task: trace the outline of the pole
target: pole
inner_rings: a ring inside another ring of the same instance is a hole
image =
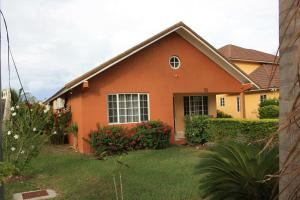
[[[0,144],[0,162],[4,161],[3,160],[3,151],[2,147],[3,141],[3,132],[2,127],[3,121],[3,117],[2,113],[4,113],[3,110],[2,95],[2,81],[1,77],[2,75],[1,71],[2,67],[2,45],[1,22],[3,20],[0,20],[0,88],[1,94],[0,111]],[[0,200],[4,200],[4,184],[5,183],[1,182],[0,191]],[[0,1],[0,10],[1,8],[1,0]]]

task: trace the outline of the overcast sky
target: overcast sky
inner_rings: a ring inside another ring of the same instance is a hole
[[[278,0],[272,0],[153,0],[149,1],[139,0],[67,0],[2,0],[2,9],[7,19],[12,49],[25,89],[40,99],[47,98],[67,82],[79,75],[93,68],[99,64],[176,23],[182,21],[213,45],[218,48],[230,43],[275,54],[278,44]],[[3,75],[2,83],[5,88],[8,84],[7,62],[4,62],[2,71]],[[12,84],[15,88],[19,88],[14,71],[12,77]]]

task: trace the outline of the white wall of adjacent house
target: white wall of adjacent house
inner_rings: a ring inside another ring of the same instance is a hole
[[[11,105],[11,94],[9,89],[4,89],[3,91],[2,89],[1,96],[1,104],[3,101],[4,106],[3,115],[3,121],[8,120],[10,116],[11,110],[10,111]]]
[[[61,98],[57,98],[57,99],[53,101],[53,108],[54,110],[58,110],[64,108],[65,102],[65,100]]]

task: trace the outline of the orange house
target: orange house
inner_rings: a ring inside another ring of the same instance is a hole
[[[59,98],[64,99],[65,106],[71,106],[72,116],[72,121],[78,123],[78,146],[80,152],[89,152],[90,148],[83,138],[88,138],[90,131],[96,129],[96,124],[105,125],[116,125],[131,126],[142,121],[155,120],[161,120],[174,128],[171,137],[171,143],[180,142],[184,137],[184,115],[203,115],[216,116],[216,94],[240,93],[243,98],[243,92],[251,87],[256,88],[258,87],[246,74],[220,54],[216,49],[187,26],[180,22],[115,57],[68,83],[60,90],[46,101],[50,103]]]

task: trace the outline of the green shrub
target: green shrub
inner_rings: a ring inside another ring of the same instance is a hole
[[[138,125],[134,128],[130,131],[132,131],[131,144],[134,149],[141,149],[145,148],[154,149],[162,149],[167,147],[170,143],[171,127],[167,125],[160,121],[150,121],[148,122],[144,122]]]
[[[37,156],[43,144],[48,141],[49,133],[51,133],[53,129],[53,116],[51,111],[49,107],[39,103],[28,104],[24,103],[19,103],[11,108],[11,115],[9,120],[5,121],[5,130],[3,136],[3,143],[4,161],[11,163],[19,170],[22,170],[29,163],[31,159]]]
[[[107,155],[116,155],[114,154],[120,155],[127,152],[130,148],[130,138],[127,136],[126,131],[123,127],[119,126],[108,126],[102,127],[98,126],[98,130],[90,132],[90,144],[96,155],[97,156],[101,158]]]
[[[279,118],[279,106],[275,105],[265,105],[267,106],[260,107],[258,111],[259,111],[259,118],[262,119],[270,119]]]
[[[217,110],[217,118],[232,118],[232,116],[223,112],[224,111]]]
[[[277,99],[267,99],[263,101],[262,101],[259,106],[260,107],[262,107],[272,105],[279,106],[279,100]]]
[[[185,117],[185,138],[188,143],[193,144],[204,144],[207,140],[207,125],[208,117],[202,116],[189,116]]]
[[[17,170],[13,164],[8,162],[0,162],[0,187],[1,185],[1,184],[4,180],[6,178],[10,176],[11,176],[16,173]]]
[[[143,149],[147,148],[152,149],[159,149],[166,148],[170,143],[171,127],[159,121],[150,121],[148,122],[144,122],[130,129],[125,129],[120,126],[114,126],[98,127],[98,130],[90,132],[90,140],[89,142],[97,157],[102,157],[108,155],[119,155],[131,150],[138,149]]]
[[[237,200],[241,199],[246,200],[250,200],[257,199],[262,200],[273,199],[278,193],[278,178],[274,178],[267,180],[269,175],[277,173],[279,169],[279,165],[278,146],[274,146],[272,149],[268,149],[260,153],[263,147],[259,145],[250,145],[243,143],[239,143],[231,141],[225,141],[227,142],[218,143],[212,146],[207,150],[200,151],[200,161],[197,167],[197,172],[200,177],[199,186],[201,199],[208,199],[221,200],[228,199]]]
[[[214,118],[208,120],[208,126],[207,133],[209,141],[214,141],[228,139],[232,139],[239,140],[247,142],[255,142],[263,140],[268,137],[277,130],[278,126],[278,120],[274,119],[256,120],[229,119],[212,119]]]
[[[51,144],[62,144],[66,143],[66,140],[68,132],[69,127],[69,123],[71,119],[71,110],[69,109],[63,109],[58,112],[54,113],[54,131],[53,129],[54,134],[51,135],[50,140]]]
[[[230,139],[239,140],[247,142],[254,142],[261,141],[267,138],[271,134],[277,130],[278,126],[278,119],[250,120],[235,119],[207,118],[199,118],[200,120],[198,122],[198,118],[194,118],[194,120],[186,120],[185,123],[186,131],[185,129],[186,138],[189,143],[195,144],[200,143],[204,139],[214,142],[219,140]]]

